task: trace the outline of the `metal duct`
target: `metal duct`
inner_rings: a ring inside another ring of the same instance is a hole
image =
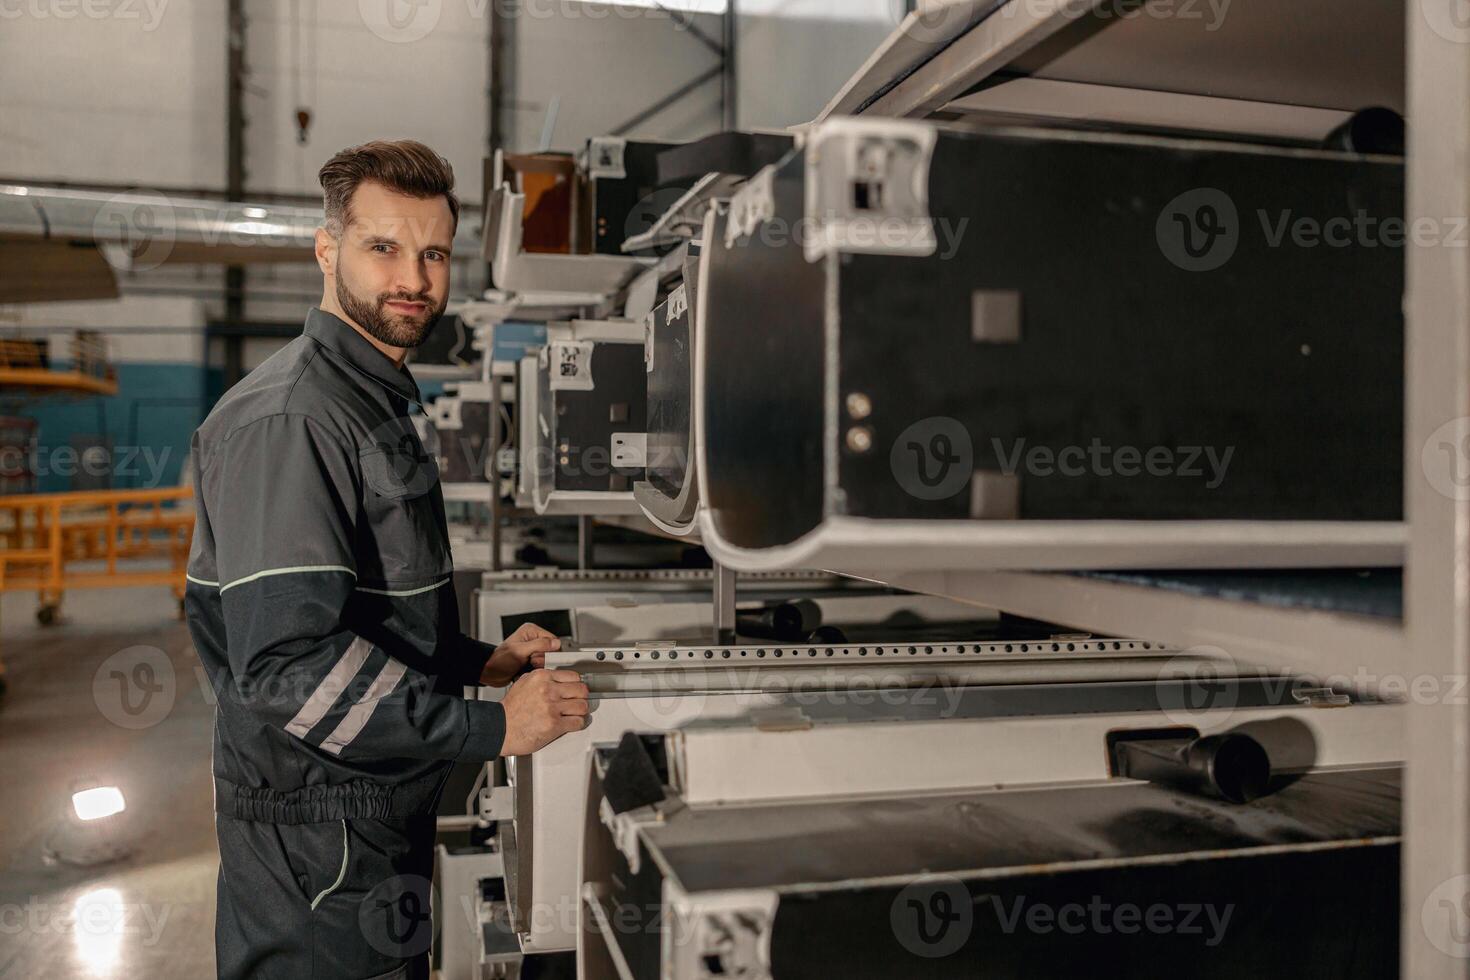
[[[286,261],[310,259],[314,246],[314,232],[323,220],[323,209],[285,205],[226,202],[145,192],[110,193],[0,183],[0,237],[84,241],[120,246],[130,269],[143,272],[167,262]],[[480,247],[479,235],[462,219],[454,244],[461,254],[476,254]]]

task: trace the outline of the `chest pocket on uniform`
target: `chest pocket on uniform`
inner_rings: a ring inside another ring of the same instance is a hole
[[[440,475],[434,458],[411,447],[378,446],[361,451],[359,459],[364,483],[365,526],[359,528],[359,534],[370,541],[370,556],[359,555],[360,571],[369,579],[383,578],[390,586],[415,585],[446,573],[451,564],[447,543],[440,527],[432,489],[437,483]]]
[[[394,500],[421,497],[439,480],[438,463],[431,455],[408,448],[377,447],[362,451],[360,458],[364,479],[369,488],[380,497]]]

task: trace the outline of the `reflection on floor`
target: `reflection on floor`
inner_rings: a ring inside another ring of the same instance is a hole
[[[65,597],[60,625],[37,626],[34,595],[6,594],[0,598],[0,656],[6,664],[9,689],[0,705],[0,770],[5,786],[0,814],[0,978],[203,978],[213,976],[214,883],[218,864],[211,817],[210,745],[212,709],[184,624],[176,618],[176,604],[165,589],[74,591]],[[118,785],[127,801],[122,837],[134,848],[130,857],[102,867],[47,866],[42,857],[45,847],[69,846],[76,828],[67,824],[72,790],[84,780]]]

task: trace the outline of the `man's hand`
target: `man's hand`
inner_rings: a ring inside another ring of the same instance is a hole
[[[504,757],[528,755],[542,748],[563,734],[584,729],[589,721],[588,688],[575,670],[539,669],[531,672],[512,685],[503,700],[506,722],[506,732],[501,752]]]
[[[525,667],[539,668],[544,666],[546,652],[560,650],[560,641],[554,634],[530,622],[522,624],[504,643],[497,647],[482,671],[481,685],[503,687],[510,685]]]

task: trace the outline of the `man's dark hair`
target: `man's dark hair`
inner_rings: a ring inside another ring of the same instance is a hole
[[[375,181],[396,192],[419,198],[446,197],[456,227],[459,215],[459,202],[454,193],[454,174],[449,162],[422,143],[412,140],[376,140],[340,151],[321,168],[319,178],[324,191],[325,227],[334,237],[339,237],[351,222],[350,203],[355,190],[364,181]]]

